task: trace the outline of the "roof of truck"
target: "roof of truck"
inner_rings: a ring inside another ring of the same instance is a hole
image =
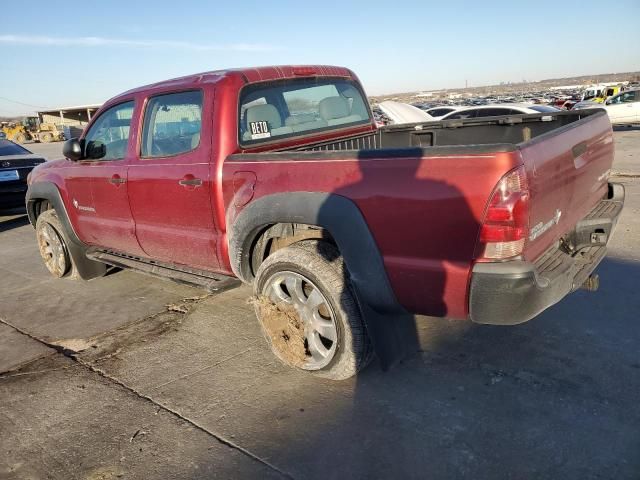
[[[241,76],[247,83],[310,76],[334,76],[356,78],[352,71],[344,67],[324,65],[282,65],[278,66],[267,66],[219,70],[198,73],[166,80],[159,82],[142,86],[126,91],[113,99],[151,89],[191,84],[214,83],[225,77],[234,76]]]

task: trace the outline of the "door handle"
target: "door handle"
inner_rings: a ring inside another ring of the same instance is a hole
[[[127,182],[125,178],[121,178],[118,174],[114,174],[108,181],[112,184],[118,186]]]
[[[191,175],[186,175],[183,179],[178,182],[180,186],[189,187],[194,187],[201,186],[202,184],[202,180],[198,178],[195,178]]]

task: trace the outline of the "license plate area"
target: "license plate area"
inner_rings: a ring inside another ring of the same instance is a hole
[[[7,170],[5,171],[0,171],[0,182],[14,181],[20,179],[19,172],[16,170]]]

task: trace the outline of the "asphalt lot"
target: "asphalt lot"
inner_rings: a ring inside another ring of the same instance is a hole
[[[416,318],[421,350],[390,371],[382,372],[375,363],[357,378],[343,383],[320,380],[281,366],[268,350],[247,300],[250,292],[245,286],[212,295],[131,272],[119,272],[89,283],[50,279],[38,255],[33,229],[17,211],[0,217],[0,291],[0,478],[90,478],[488,478],[639,479],[640,473],[640,324],[638,320],[640,267],[640,129],[617,130],[615,171],[627,188],[626,205],[606,260],[598,267],[602,285],[597,293],[577,292],[532,321],[516,327],[495,327],[424,317]],[[62,144],[27,146],[34,151]]]

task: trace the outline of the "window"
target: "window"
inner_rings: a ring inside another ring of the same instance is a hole
[[[443,116],[453,111],[454,111],[454,109],[448,108],[435,108],[437,109],[432,109],[427,111],[428,114],[434,117],[438,117]]]
[[[102,113],[92,126],[85,137],[85,156],[90,159],[111,160],[123,159],[125,157],[130,131],[130,125],[134,107],[134,102],[132,101],[115,106]]]
[[[173,156],[194,150],[199,146],[202,120],[202,91],[189,91],[157,96],[149,99],[146,109],[143,127],[141,157],[149,158]]]
[[[509,108],[503,108],[497,107],[499,108],[483,108],[478,110],[477,117],[503,116],[513,114],[519,114],[523,113]]]
[[[477,110],[464,110],[452,114],[447,116],[444,118],[445,120],[462,119],[466,119],[475,118],[477,114]]]
[[[242,144],[252,144],[271,140],[276,137],[286,138],[326,130],[370,123],[371,119],[365,99],[356,84],[347,80],[326,78],[306,78],[255,84],[244,88],[241,94],[239,116],[239,139]]]
[[[636,92],[634,91],[630,91],[622,94],[621,98],[621,102],[624,103],[634,102],[637,101]]]

